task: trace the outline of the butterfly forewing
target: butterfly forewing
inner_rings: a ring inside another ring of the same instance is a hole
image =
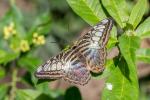
[[[102,20],[99,24],[95,25],[92,29],[79,39],[76,44],[78,48],[78,52],[79,50],[81,54],[84,55],[87,61],[87,66],[91,68],[89,69],[93,72],[98,73],[102,71],[103,71],[106,57],[106,44],[107,44],[110,32],[110,31],[112,28],[113,23],[111,19],[106,19]]]
[[[96,25],[88,32],[79,39],[69,50],[65,51],[64,51],[56,56],[51,58],[46,63],[39,67],[35,73],[35,75],[37,78],[50,79],[55,79],[62,78],[70,82],[71,82],[82,85],[86,84],[89,80],[91,75],[90,76],[90,71],[95,72],[97,73],[102,71],[104,69],[104,65],[106,57],[106,44],[107,44],[110,32],[111,29],[113,24],[111,19],[105,19],[100,22],[100,23]]]
[[[64,65],[62,61],[61,60],[63,56],[63,53],[58,54],[57,56],[53,57],[45,63],[39,67],[38,68],[36,72],[35,71],[35,75],[37,78],[44,79],[54,79],[61,78],[63,75],[63,65]]]
[[[53,57],[44,64],[37,69],[36,74],[35,72],[36,77],[46,79],[53,79],[62,78],[70,82],[71,82],[82,85],[86,84],[89,81],[90,77],[90,72],[86,67],[86,65],[84,61],[83,62],[83,57],[80,56],[83,56],[73,50],[71,50],[73,49],[69,50],[65,52],[61,53],[54,57]]]

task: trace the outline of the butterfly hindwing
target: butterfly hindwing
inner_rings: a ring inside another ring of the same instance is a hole
[[[86,66],[85,59],[81,54],[76,51],[76,48],[71,48],[73,49],[69,50],[69,52],[66,52],[66,56],[64,56],[65,68],[64,70],[65,76],[63,77],[64,79],[77,84],[83,85],[87,83],[89,81],[90,77],[90,72],[87,68]]]

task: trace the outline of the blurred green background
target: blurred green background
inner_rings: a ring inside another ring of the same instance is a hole
[[[53,81],[49,82],[45,82],[38,85],[36,84],[38,80],[34,77],[34,73],[37,67],[44,62],[49,58],[57,54],[69,44],[73,43],[77,37],[79,37],[82,32],[88,30],[89,26],[86,22],[73,12],[73,11],[69,6],[66,0],[0,0],[0,100],[35,100],[33,99],[42,100],[82,100],[80,99],[89,100],[100,100],[102,90],[104,86],[104,79],[100,80],[96,80],[92,79],[87,86],[78,86],[78,88],[67,83],[62,80]],[[150,100],[150,64],[145,64],[138,62],[138,74],[140,86],[140,90],[141,100]],[[150,39],[143,39],[141,46],[145,48],[150,48]],[[136,0],[127,0],[129,12],[135,4]],[[150,15],[149,7],[144,15],[144,19],[145,18]]]

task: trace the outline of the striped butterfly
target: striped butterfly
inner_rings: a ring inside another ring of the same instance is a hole
[[[37,71],[35,72],[35,76],[40,79],[58,79],[63,78],[63,79],[76,84],[85,85],[90,80],[91,74],[90,76],[90,71],[95,73],[99,73],[103,71],[106,58],[106,45],[108,41],[110,33],[111,30],[113,25],[113,21],[110,19],[103,19],[101,22],[96,25],[80,38],[79,39],[69,50],[61,52],[61,53],[55,56],[50,58],[47,62],[42,65],[38,67]]]

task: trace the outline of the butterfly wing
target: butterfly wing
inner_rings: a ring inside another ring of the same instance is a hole
[[[35,71],[35,75],[37,78],[48,79],[55,79],[62,78],[71,82],[82,85],[86,84],[89,81],[90,77],[90,71],[95,72],[100,72],[104,69],[104,65],[106,57],[106,54],[105,47],[108,41],[110,31],[112,27],[112,20],[110,19],[104,19],[81,38],[77,42],[74,46],[67,51],[61,53],[54,57],[53,57],[44,64],[38,68],[36,72]]]
[[[55,79],[62,78],[70,82],[71,82],[82,85],[86,84],[89,81],[90,77],[90,73],[88,69],[87,70],[86,65],[83,58],[84,57],[80,57],[83,55],[78,54],[76,51],[71,49],[72,50],[69,50],[64,53],[62,53],[54,57],[53,57],[44,64],[38,68],[35,74],[35,75],[37,78],[48,79]]]
[[[108,41],[109,36],[110,32],[110,31],[112,28],[113,23],[111,19],[105,19],[100,22],[100,23],[93,27],[93,28],[77,41],[76,45],[77,47],[79,52],[83,55],[84,55],[87,60],[88,67],[90,67],[90,70],[93,72],[98,73],[102,71],[103,71],[104,67],[104,65],[106,57],[106,47],[105,47]]]
[[[90,71],[87,69],[84,56],[83,56],[75,50],[77,49],[75,48],[73,48],[70,50],[64,55],[65,68],[64,72],[65,70],[64,74],[65,72],[65,76],[63,77],[64,79],[77,84],[84,85],[88,82],[91,76],[90,75]]]
[[[63,53],[62,53],[58,54],[58,55],[53,57],[47,61],[47,62],[40,66],[38,68],[35,73],[35,76],[40,79],[57,79],[63,77],[63,61],[62,63],[61,59],[63,55]]]

